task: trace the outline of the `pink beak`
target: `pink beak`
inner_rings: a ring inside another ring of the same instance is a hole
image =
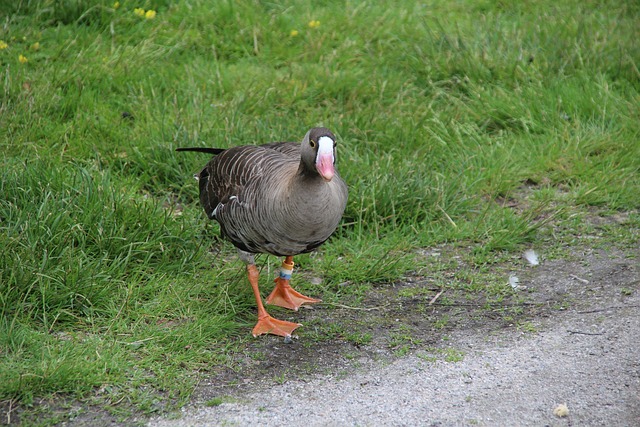
[[[319,154],[316,160],[316,168],[318,172],[322,177],[326,181],[331,181],[335,173],[333,154],[331,153],[319,153]]]

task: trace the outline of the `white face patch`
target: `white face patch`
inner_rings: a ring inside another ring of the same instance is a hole
[[[331,138],[326,136],[323,136],[319,138],[318,142],[319,146],[318,151],[318,157],[329,154],[333,157],[334,142]]]
[[[315,163],[316,168],[321,177],[326,181],[331,181],[331,180],[335,173],[334,165],[335,161],[334,152],[334,141],[330,138],[326,136],[321,136],[318,141],[318,150]]]

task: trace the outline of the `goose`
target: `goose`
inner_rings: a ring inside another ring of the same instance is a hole
[[[300,143],[288,142],[238,146],[226,149],[212,148],[178,148],[177,151],[191,151],[208,153],[214,155],[198,175],[200,202],[208,218],[219,222],[221,235],[236,247],[240,258],[246,265],[247,273],[256,301],[258,320],[252,331],[254,337],[264,334],[278,335],[290,340],[292,332],[302,324],[275,319],[270,316],[263,305],[258,285],[258,270],[255,263],[255,254],[264,253],[285,257],[273,290],[265,302],[297,311],[304,304],[312,304],[322,301],[300,294],[291,287],[290,280],[294,265],[293,256],[314,250],[328,239],[339,225],[347,203],[348,188],[336,169],[336,137],[328,128],[316,127],[309,130]]]

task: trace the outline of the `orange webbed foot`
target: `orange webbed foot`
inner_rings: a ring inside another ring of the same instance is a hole
[[[252,333],[254,337],[264,334],[271,334],[289,338],[294,330],[302,325],[302,324],[279,320],[274,318],[267,314],[265,315],[259,316],[258,322],[253,329]]]
[[[270,295],[266,299],[267,304],[270,304],[298,311],[299,307],[306,303],[309,304],[321,302],[321,300],[308,297],[294,290],[289,284],[289,280],[278,277],[275,280],[276,286]]]

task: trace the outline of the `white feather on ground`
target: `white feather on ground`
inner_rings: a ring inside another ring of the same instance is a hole
[[[518,277],[514,275],[510,275],[509,280],[509,285],[516,291],[526,289],[526,286],[520,285],[519,283],[519,279]]]
[[[530,265],[534,266],[539,265],[539,259],[537,254],[534,249],[529,249],[524,252],[524,258],[528,261]]]

